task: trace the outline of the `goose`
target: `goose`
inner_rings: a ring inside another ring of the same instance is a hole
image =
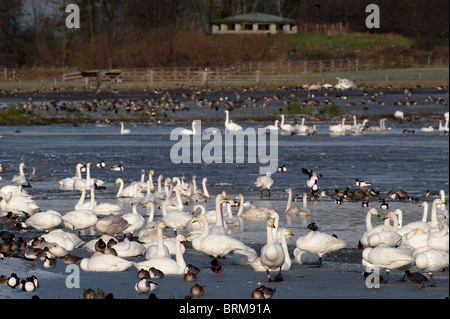
[[[34,214],[26,220],[26,225],[34,228],[37,230],[47,232],[52,229],[59,226],[62,221],[62,217],[60,213],[56,211],[52,210],[48,210],[44,212],[39,212]]]
[[[290,133],[291,133],[296,130],[295,129],[291,124],[285,124],[285,117],[282,113],[281,118],[280,129],[283,131]]]
[[[292,190],[293,189],[289,188],[284,191],[288,193],[288,200],[285,212],[287,215],[296,216],[308,216],[310,215],[310,211],[307,207],[307,195],[305,192],[303,195],[303,207],[295,206],[291,206],[292,204]]]
[[[424,248],[424,249],[415,253],[414,258],[414,262],[416,267],[423,271],[427,271],[429,274],[431,283],[431,287],[436,287],[433,278],[433,272],[441,271],[445,268],[449,266],[449,253],[440,249],[436,249]]]
[[[77,174],[73,177],[68,177],[63,179],[59,181],[60,186],[67,187],[73,187],[74,185],[75,180],[79,180],[82,179],[81,173],[81,169],[86,166],[78,162],[75,169],[76,173]]]
[[[153,267],[158,269],[166,275],[180,275],[184,274],[184,272],[186,265],[181,248],[181,242],[186,242],[186,238],[181,235],[177,235],[175,239],[176,245],[176,260],[167,257],[153,258],[152,259],[136,263],[133,265],[138,269],[144,268],[149,268]]]
[[[270,208],[264,207],[256,207],[253,202],[250,204],[250,208],[244,210],[244,197],[242,194],[238,194],[236,197],[237,200],[240,200],[239,209],[237,216],[239,218],[249,220],[267,220],[271,213],[277,212],[275,210]]]
[[[26,167],[24,163],[20,163],[19,168],[19,175],[17,175],[13,176],[12,180],[11,180],[13,184],[15,184],[26,185],[28,182],[26,178],[23,170],[27,168]]]
[[[308,252],[312,254],[317,254],[319,257],[317,267],[320,267],[322,262],[322,258],[324,254],[347,247],[344,241],[339,239],[334,236],[330,235],[317,231],[310,231],[307,235],[301,236],[297,239],[296,243],[296,247],[301,250]]]
[[[121,135],[130,134],[131,132],[131,130],[129,129],[125,129],[124,127],[124,123],[122,121],[120,122],[121,128],[120,133]]]
[[[128,222],[129,226],[123,230],[122,231],[121,233],[125,235],[130,234],[131,239],[133,235],[133,234],[140,230],[144,225],[145,221],[144,217],[140,214],[138,213],[137,209],[137,205],[133,203],[131,203],[132,208],[132,212],[130,213],[125,214],[121,216],[124,219]]]
[[[140,185],[136,184],[132,184],[124,188],[124,182],[121,178],[117,178],[115,182],[115,185],[119,184],[119,188],[116,197],[122,197],[131,198],[136,197],[137,193],[141,191],[141,189]]]
[[[185,135],[194,135],[198,134],[196,130],[196,125],[195,127],[196,122],[194,119],[192,122],[192,130],[186,129],[181,130],[178,134]]]
[[[110,245],[110,249],[112,247],[116,252],[118,257],[125,258],[134,257],[139,256],[144,254],[145,248],[142,244],[136,241],[131,241],[127,238],[124,238],[123,241],[113,245]]]
[[[339,124],[333,125],[328,128],[331,133],[342,134],[344,134],[346,130],[346,128],[345,123],[344,125],[346,119],[342,117],[341,124]]]
[[[147,278],[141,278],[135,285],[135,290],[141,293],[147,293],[147,292],[156,290],[158,285],[154,282],[146,279]]]
[[[164,223],[160,222],[157,226],[157,243],[155,244],[151,244],[146,248],[145,253],[145,257],[148,261],[149,260],[153,258],[158,258],[165,257],[170,258],[170,253],[168,248],[164,245],[163,230],[167,228],[167,227]]]
[[[281,271],[288,271],[292,265],[292,261],[289,255],[289,253],[287,245],[287,237],[290,236],[294,236],[289,230],[285,228],[281,228],[278,232],[280,235],[280,241],[277,241],[275,237],[274,238],[275,242],[276,242],[280,243],[283,249],[284,254],[285,258],[283,263],[281,267]],[[265,269],[261,263],[261,262],[260,258],[256,258],[253,262],[250,263],[250,265],[255,271],[260,272],[266,272],[266,267]],[[272,232],[276,229],[276,225],[274,224],[275,228],[273,228]]]
[[[192,223],[198,222],[202,222],[204,226],[201,234],[195,237],[192,241],[192,245],[195,250],[202,252],[215,258],[219,256],[223,257],[232,251],[238,249],[248,249],[248,247],[238,240],[230,237],[226,235],[218,234],[210,234],[209,228],[209,224],[207,218],[201,214]]]
[[[125,229],[129,227],[130,225],[127,220],[120,216],[114,215],[108,215],[104,217],[99,219],[95,225],[97,231],[106,234],[111,234],[115,236],[116,236],[121,233]]]
[[[396,248],[392,247],[368,247],[363,250],[362,257],[362,263],[364,267],[378,268],[382,268],[386,269],[386,276],[383,283],[387,283],[390,271],[394,269],[404,270],[408,269],[412,266],[414,262],[413,251],[409,248],[404,248],[400,247]]]
[[[255,183],[256,187],[257,187],[260,189],[261,197],[262,195],[263,190],[267,189],[270,197],[270,189],[273,184],[273,180],[271,177],[271,173],[269,172],[267,172],[265,176],[262,176],[258,177]]]
[[[90,258],[83,258],[80,263],[80,268],[85,271],[92,272],[119,272],[124,271],[133,265],[133,262],[127,260],[123,258],[109,254],[103,254],[98,252],[93,254]]]
[[[233,134],[237,131],[243,130],[242,126],[239,125],[230,121],[229,118],[229,110],[226,110],[224,111],[226,115],[225,125],[226,131],[227,129],[229,133]]]
[[[285,251],[281,243],[276,243],[274,237],[272,228],[276,227],[275,226],[273,220],[269,218],[266,223],[267,243],[262,247],[260,255],[260,262],[266,271],[268,280],[272,281],[270,275],[270,271],[280,270],[275,280],[278,281],[283,281],[282,274],[281,276],[282,267],[285,262],[286,258]]]
[[[435,232],[430,233],[427,238],[427,243],[428,247],[435,249],[439,249],[444,251],[449,252],[449,237],[448,226],[445,221],[443,221],[439,223],[438,228],[439,230]]]
[[[364,247],[375,247],[379,246],[384,247],[395,247],[399,244],[402,239],[401,235],[397,233],[398,227],[398,219],[397,215],[393,212],[389,212],[384,219],[388,219],[393,221],[393,229],[386,229],[378,232],[374,232],[368,235],[367,242],[368,240],[368,245]]]
[[[175,232],[177,235],[177,231],[182,229],[186,227],[186,225],[187,221],[191,219],[191,216],[187,213],[183,211],[171,210],[173,211],[168,212],[167,209],[167,205],[171,205],[169,200],[165,200],[161,205],[162,216],[162,220],[168,227],[172,228]]]

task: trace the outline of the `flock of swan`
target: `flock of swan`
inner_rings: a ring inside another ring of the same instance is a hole
[[[296,239],[295,249],[289,252],[286,238],[295,236],[284,225],[280,225],[280,214],[272,208],[248,205],[241,193],[232,199],[223,191],[212,197],[208,190],[206,177],[202,179],[202,189],[197,188],[195,176],[189,183],[177,177],[165,178],[159,174],[156,186],[153,181],[154,171],[150,170],[147,181],[145,171],[141,170],[141,179],[126,186],[121,178],[117,178],[115,185],[119,185],[116,198],[127,199],[131,212],[116,203],[98,203],[95,197],[95,189],[104,182],[92,177],[90,172],[91,164],[77,164],[75,176],[62,179],[59,184],[80,192],[80,198],[69,212],[43,211],[22,187],[26,184],[23,171],[25,165],[21,162],[18,175],[13,177],[10,185],[3,186],[0,190],[0,209],[5,218],[20,220],[22,228],[32,228],[43,233],[40,238],[45,239],[34,246],[30,240],[28,249],[24,254],[27,259],[36,259],[46,246],[48,257],[68,257],[76,249],[86,249],[90,256],[78,259],[81,269],[90,272],[112,272],[123,271],[133,266],[137,269],[157,269],[167,275],[184,275],[188,269],[183,255],[190,252],[183,243],[190,241],[193,250],[215,258],[229,256],[234,264],[252,267],[257,272],[265,272],[269,281],[283,281],[283,273],[288,272],[294,263],[321,266],[323,255],[346,247],[346,243],[335,236],[314,229]],[[431,221],[428,221],[428,202],[423,202],[424,210],[422,220],[403,225],[403,212],[399,209],[386,214],[384,224],[376,227],[372,226],[372,217],[380,214],[374,207],[369,209],[366,216],[366,232],[361,236],[362,256],[362,266],[374,269],[386,269],[386,282],[392,269],[407,270],[414,266],[430,275],[431,282],[434,287],[433,273],[448,267],[449,236],[444,203],[445,195],[442,190],[439,197],[432,202]],[[230,230],[243,225],[248,219],[266,224],[266,243],[259,252],[230,235]],[[310,216],[306,193],[302,196],[303,206],[292,206],[292,188],[286,188],[288,198],[285,212],[286,216]],[[304,173],[310,176],[306,185],[315,185],[321,175],[304,168]],[[254,184],[270,191],[270,176],[263,176]],[[214,209],[206,210],[207,201],[214,201]],[[171,228],[175,234],[172,238],[166,234],[166,228]],[[85,234],[96,237],[88,241],[82,239]],[[155,210],[159,207],[162,218],[156,218]],[[138,210],[147,209],[147,219]],[[133,257],[145,257],[144,261],[134,261]],[[233,206],[239,206],[237,214],[232,211]],[[82,177],[82,168],[86,169],[86,178]],[[91,200],[85,202],[88,192]],[[272,277],[270,272],[276,272],[276,277]],[[123,235],[124,239],[120,241],[118,235]]]

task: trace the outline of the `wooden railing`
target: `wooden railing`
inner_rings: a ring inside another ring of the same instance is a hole
[[[9,82],[15,82],[20,80],[21,76],[20,72],[19,72],[14,69],[0,67],[0,81]]]

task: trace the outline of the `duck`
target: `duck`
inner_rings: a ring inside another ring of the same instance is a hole
[[[286,165],[283,164],[282,166],[278,167],[277,171],[278,170],[280,172],[286,172],[287,170],[287,169]]]
[[[16,273],[11,273],[7,280],[7,285],[12,288],[15,289],[20,285],[20,279],[17,275]]]
[[[192,282],[197,280],[197,275],[189,270],[184,274],[183,280],[184,278],[184,281]]]
[[[21,281],[21,290],[25,291],[26,292],[32,292],[37,288],[33,280],[28,280],[28,278]]]
[[[318,181],[322,176],[322,175],[310,169],[304,168],[302,168],[302,173],[306,174],[309,177],[306,183],[306,185],[310,188],[314,187],[315,184],[316,186]]]
[[[75,256],[68,253],[64,255],[63,262],[65,264],[79,264],[82,259],[81,257]]]
[[[102,160],[100,161],[99,162],[95,164],[95,168],[97,168],[102,169],[106,167],[106,165],[105,161]]]
[[[222,263],[216,258],[215,258],[211,261],[210,265],[211,264],[210,268],[213,272],[215,277],[217,276],[222,277],[222,273],[224,269],[224,267]]]
[[[43,263],[43,267],[46,268],[53,268],[55,267],[57,262],[56,258],[52,258],[52,257],[45,256],[45,259]]]
[[[270,189],[273,184],[274,181],[273,180],[271,177],[271,173],[269,172],[267,172],[265,176],[262,176],[258,177],[255,183],[256,187],[258,187],[260,191],[261,195],[262,198],[263,194],[263,190],[267,190],[268,191],[268,195],[270,198]]]
[[[381,203],[380,207],[382,210],[386,210],[389,209],[389,204],[384,201],[386,200],[382,199],[382,203]]]
[[[202,252],[215,258],[219,256],[223,257],[232,251],[238,249],[247,249],[248,247],[238,240],[222,234],[210,234],[209,225],[207,218],[201,214],[192,223],[198,222],[202,222],[204,226],[201,234],[195,237],[192,241],[192,245],[195,250]]]
[[[19,175],[14,175],[11,181],[13,184],[26,185],[27,185],[28,181],[27,178],[26,178],[23,170],[26,169],[25,163],[20,163],[19,168]]]
[[[110,168],[111,171],[123,171],[124,169],[123,165],[119,164],[117,165],[115,165],[111,167]]]
[[[139,280],[144,278],[145,279],[150,279],[150,275],[149,271],[144,269],[145,268],[141,268],[137,273],[137,277]]]
[[[322,263],[322,258],[324,254],[334,251],[342,249],[346,247],[345,241],[339,239],[333,235],[331,235],[317,231],[310,231],[307,235],[301,236],[296,240],[296,247],[301,250],[313,254],[317,254],[319,257],[317,267],[320,267]]]
[[[145,278],[141,278],[135,285],[135,290],[141,293],[147,293],[147,292],[156,290],[158,286],[158,284],[152,281]]]
[[[91,257],[87,258],[83,258],[80,263],[80,268],[85,271],[94,272],[119,272],[124,271],[133,265],[133,262],[127,260],[123,258],[109,254],[104,254],[99,252],[95,252]]]
[[[200,284],[196,284],[192,286],[190,290],[190,296],[202,296],[204,294],[204,290],[203,286],[199,285]]]
[[[184,272],[186,265],[181,248],[181,243],[187,241],[185,237],[181,235],[177,235],[175,239],[176,245],[176,258],[175,260],[171,258],[166,257],[154,258],[145,261],[134,263],[134,266],[138,269],[145,268],[149,268],[153,267],[158,269],[164,273],[164,275],[180,275],[184,274]]]
[[[365,187],[367,187],[373,185],[369,182],[357,179],[355,179],[356,185],[356,186],[364,188]]]
[[[157,279],[164,278],[164,273],[160,270],[154,267],[150,267],[149,270],[150,278],[153,279]]]
[[[414,256],[414,263],[417,268],[421,270],[429,273],[431,283],[431,287],[436,287],[433,278],[433,272],[441,271],[445,268],[449,266],[449,253],[445,251],[438,249],[431,249],[428,247],[424,247],[421,249],[415,251]]]
[[[388,281],[390,271],[394,269],[404,270],[408,269],[413,265],[414,261],[413,253],[412,249],[403,247],[368,247],[363,250],[362,256],[363,258],[362,263],[364,267],[374,268],[374,267],[386,269],[386,276],[383,283],[387,283]]]
[[[307,195],[305,192],[303,195],[303,207],[295,206],[291,206],[292,204],[292,188],[288,188],[284,191],[288,193],[288,200],[285,212],[287,215],[296,216],[308,216],[311,214],[307,206]]]

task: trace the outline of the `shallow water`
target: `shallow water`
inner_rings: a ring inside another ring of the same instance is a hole
[[[422,200],[432,201],[424,196],[427,189],[436,192],[443,188],[448,196],[449,186],[449,136],[441,133],[401,134],[404,128],[417,129],[423,125],[393,126],[392,130],[383,132],[364,132],[358,135],[330,136],[328,132],[328,124],[319,124],[317,128],[318,136],[278,136],[278,166],[285,165],[289,169],[284,173],[278,172],[272,175],[274,181],[270,199],[265,191],[262,199],[254,183],[259,174],[260,163],[195,163],[175,164],[170,159],[170,150],[177,141],[170,140],[170,132],[176,127],[169,125],[139,125],[129,126],[132,132],[128,135],[120,135],[118,126],[97,126],[93,125],[59,126],[0,127],[0,161],[6,168],[0,187],[9,184],[12,176],[17,174],[20,161],[27,165],[26,175],[30,175],[32,166],[36,166],[38,179],[28,190],[42,210],[53,209],[63,213],[72,210],[80,195],[77,190],[64,190],[59,187],[58,180],[75,175],[75,164],[89,162],[93,165],[103,159],[107,166],[102,170],[91,167],[91,176],[106,181],[106,190],[96,191],[97,202],[120,202],[125,213],[131,210],[127,201],[117,200],[115,196],[118,188],[113,182],[120,176],[126,184],[139,180],[141,169],[155,171],[154,183],[160,173],[166,177],[183,176],[189,181],[193,174],[197,176],[197,186],[201,188],[201,179],[206,176],[210,183],[208,187],[212,198],[207,205],[207,209],[213,209],[215,195],[225,190],[228,198],[234,199],[237,194],[242,193],[247,201],[254,201],[257,206],[273,207],[280,212],[284,211],[287,199],[286,187],[292,188],[295,196],[309,191],[306,182],[307,176],[300,171],[303,167],[318,171],[322,176],[318,183],[320,189],[327,189],[331,195],[334,189],[349,187],[356,190],[355,178],[370,181],[373,188],[384,196],[388,191],[402,189],[420,200],[416,203],[387,200],[391,209],[400,208],[404,211],[404,223],[420,220],[423,210],[419,206]],[[308,222],[314,221],[321,231],[335,234],[346,242],[348,247],[354,247],[365,230],[365,215],[368,209],[361,207],[360,202],[337,205],[331,197],[307,203],[312,215],[305,219],[296,218],[290,221],[282,213],[280,224],[287,227],[297,236],[306,234]],[[264,222],[245,221],[242,228],[232,230],[232,235],[249,244],[261,244],[265,242]],[[110,171],[109,166],[121,164],[126,168],[123,172]],[[372,200],[371,207],[379,208],[380,204]],[[375,225],[383,221],[373,219]],[[145,209],[140,208],[141,214],[146,214]],[[202,142],[202,148],[210,141]]]

